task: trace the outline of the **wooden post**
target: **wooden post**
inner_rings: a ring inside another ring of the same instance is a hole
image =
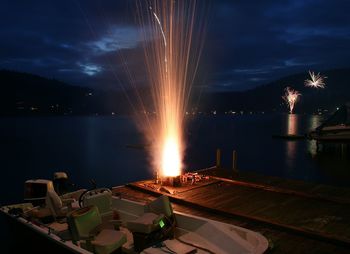
[[[234,172],[238,172],[237,165],[237,154],[236,150],[233,150],[232,159],[232,168]]]
[[[160,182],[159,176],[159,172],[157,169],[155,173],[156,174],[155,179],[155,184],[159,184]]]
[[[216,167],[217,169],[221,168],[221,149],[218,148],[216,152]]]

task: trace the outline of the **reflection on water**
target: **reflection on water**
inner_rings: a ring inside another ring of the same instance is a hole
[[[327,177],[339,179],[341,178],[349,180],[350,150],[350,144],[340,143],[323,143],[325,144],[320,144],[320,146],[316,153],[312,156],[312,160],[318,165],[319,171],[326,175]]]
[[[317,155],[318,146],[316,141],[314,140],[309,141],[307,143],[307,147],[308,151],[313,158]]]
[[[286,158],[289,169],[292,169],[294,167],[294,163],[296,154],[296,148],[297,144],[296,141],[292,140],[288,140],[287,142],[286,140],[286,152],[287,150]],[[297,135],[298,133],[298,123],[299,115],[293,114],[288,114],[287,119],[287,134],[290,135]]]
[[[314,130],[316,128],[321,124],[322,118],[321,116],[317,115],[311,115],[308,122],[308,131]],[[315,140],[307,141],[307,147],[308,151],[312,157],[315,157],[317,155],[318,145],[317,147],[317,143]]]
[[[291,135],[295,135],[298,134],[298,121],[299,115],[293,114],[288,114],[287,123],[287,134]]]
[[[323,120],[321,116],[319,115],[312,115],[309,117],[308,126],[310,131],[315,129],[316,128],[320,125],[321,125],[322,120]]]
[[[23,182],[28,179],[35,178],[52,178],[53,172],[58,171],[68,171],[72,180],[77,186],[86,188],[91,178],[95,179],[99,186],[114,186],[151,177],[147,153],[143,150],[127,148],[126,144],[141,144],[145,141],[130,119],[126,117],[57,117],[17,118],[0,118],[0,151],[2,155],[1,166],[5,183],[0,186],[0,193],[7,193],[9,188],[13,192],[1,198],[3,202],[13,203],[15,197],[22,197]],[[194,117],[189,123],[187,132],[186,169],[193,170],[208,167],[215,164],[215,152],[217,148],[222,148],[222,163],[224,167],[232,168],[232,150],[236,150],[238,156],[237,165],[240,172],[249,171],[256,173],[337,185],[347,185],[350,181],[350,148],[345,145],[324,145],[317,151],[315,142],[307,140],[291,140],[271,139],[273,133],[296,134],[302,135],[321,124],[323,116],[318,116],[287,114],[266,114],[260,115],[220,116],[211,117],[207,116]]]
[[[308,176],[310,169],[317,168],[316,173],[322,175],[330,180],[345,178],[343,179],[349,178],[350,170],[345,170],[346,168],[350,168],[350,149],[349,144],[333,143],[323,143],[319,144],[313,140],[296,140],[290,139],[288,140],[281,141],[285,148],[284,159],[285,163],[284,174],[289,175],[294,174],[299,171],[304,172],[304,179],[307,180],[313,181],[312,176]],[[323,116],[317,115],[313,115],[309,116],[293,114],[284,115],[283,122],[284,127],[283,129],[285,134],[290,135],[303,135],[314,129],[320,125],[324,119]],[[310,164],[305,163],[305,159],[308,159]]]
[[[313,140],[312,141],[308,140],[307,143],[307,153],[311,156],[313,163],[317,164],[317,168],[327,177],[332,178],[342,178],[347,179],[349,176],[350,154],[350,148],[349,144],[345,143],[317,143],[317,141]],[[307,126],[309,131],[313,130],[319,126],[320,126],[324,118],[318,115],[313,115],[308,118],[308,122]]]

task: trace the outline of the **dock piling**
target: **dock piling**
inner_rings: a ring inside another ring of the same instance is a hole
[[[221,168],[221,149],[218,148],[216,151],[216,167],[217,169]]]
[[[232,157],[232,168],[234,172],[234,173],[238,173],[237,164],[237,154],[236,150],[233,150]]]

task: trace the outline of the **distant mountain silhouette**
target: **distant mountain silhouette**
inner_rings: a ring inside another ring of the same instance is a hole
[[[82,87],[69,85],[58,80],[45,78],[40,76],[31,74],[5,70],[0,70],[0,82],[1,86],[0,105],[0,115],[39,115],[88,114],[111,114],[112,110],[124,110],[126,102],[124,97],[117,94],[117,99],[114,98],[115,95],[102,91],[98,91]]]
[[[0,84],[1,88],[0,99],[0,115],[58,115],[69,114],[73,115],[90,114],[111,114],[112,112],[126,114],[132,112],[130,101],[135,105],[137,98],[132,91],[128,91],[129,99],[124,93],[116,91],[104,91],[69,85],[60,81],[31,74],[5,70],[0,70]],[[338,106],[350,100],[350,85],[348,79],[350,68],[344,68],[325,71],[321,74],[327,76],[325,89],[313,89],[304,86],[304,81],[309,78],[307,72],[288,76],[272,82],[247,91],[235,92],[208,93],[201,96],[201,100],[196,105],[200,111],[208,112],[215,110],[219,112],[234,111],[287,111],[287,107],[282,99],[285,87],[289,86],[301,92],[301,97],[295,108],[295,112],[300,113],[306,112],[311,113],[315,112],[319,109],[327,109],[332,111]],[[144,105],[151,105],[149,93],[145,91],[140,92],[147,100]],[[199,96],[194,92],[194,101]]]
[[[264,85],[255,88],[251,90],[240,92],[226,92],[206,94],[200,105],[201,110],[205,111],[215,109],[222,112],[231,110],[235,111],[239,110],[252,111],[287,111],[286,105],[283,100],[284,90],[287,86],[299,91],[302,95],[296,104],[295,111],[301,113],[306,112],[311,113],[315,112],[319,109],[326,109],[333,110],[340,105],[350,100],[350,81],[349,83],[350,68],[344,68],[324,71],[320,74],[327,77],[325,80],[326,86],[324,89],[318,89],[305,87],[304,81],[309,78],[308,72],[288,76]]]

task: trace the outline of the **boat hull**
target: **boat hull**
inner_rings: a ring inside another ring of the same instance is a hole
[[[258,233],[241,227],[183,213],[173,212],[177,225],[175,231],[175,239],[166,241],[179,241],[188,245],[198,246],[198,253],[208,253],[201,251],[201,248],[211,250],[211,253],[223,254],[234,253],[264,253],[268,248],[268,243],[267,239]],[[34,221],[29,221],[22,217],[12,215],[7,212],[12,208],[21,206],[23,207],[27,204],[21,204],[17,205],[2,207],[0,210],[1,218],[4,222],[3,232],[7,234],[7,249],[4,253],[22,253],[25,245],[26,252],[33,253],[83,253],[87,254],[91,252],[74,245],[71,240],[65,241],[57,235],[51,231],[49,227]],[[146,204],[116,197],[112,197],[112,209],[118,212],[121,221],[129,221],[142,215],[145,211]],[[132,242],[128,242],[123,245],[123,250],[127,253],[135,253]],[[144,253],[154,253],[152,252],[141,252]],[[125,227],[124,230],[128,231]]]
[[[0,221],[2,226],[1,233],[1,239],[5,244],[2,245],[2,249],[1,253],[15,254],[22,253],[32,253],[45,254],[49,253],[56,254],[64,254],[81,253],[58,241],[50,238],[47,233],[35,229],[34,225],[28,222],[19,220],[19,219],[8,214],[4,212],[0,211]]]
[[[346,142],[350,142],[350,126],[333,126],[331,127],[325,127],[322,129],[317,131],[313,131],[309,133],[309,138],[312,139],[319,141],[323,141]]]

